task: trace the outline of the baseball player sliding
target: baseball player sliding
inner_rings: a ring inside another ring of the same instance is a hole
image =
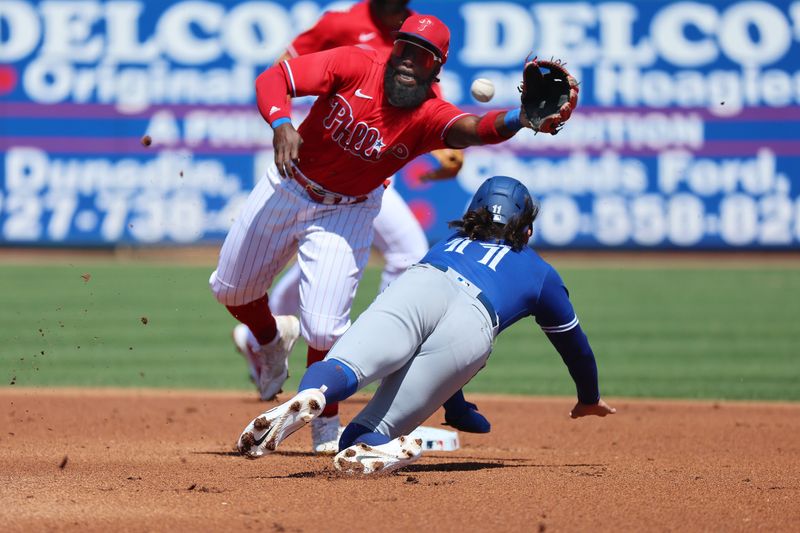
[[[422,455],[421,441],[404,436],[432,415],[445,399],[465,385],[487,362],[497,333],[531,314],[563,359],[575,383],[578,400],[570,414],[574,418],[590,415],[603,416],[617,412],[600,398],[596,359],[570,302],[567,289],[557,272],[527,245],[538,210],[524,185],[510,177],[496,176],[481,184],[462,219],[451,223],[458,231],[432,248],[425,257],[391,284],[339,339],[325,359],[310,366],[301,380],[298,395],[283,404],[261,414],[248,424],[236,443],[241,454],[254,459],[274,451],[283,439],[320,414],[328,403],[344,400],[369,383],[381,380],[375,395],[344,430],[334,462],[335,469],[351,473],[366,474],[391,471],[414,462]]]
[[[388,57],[361,47],[343,47],[288,59],[260,74],[256,83],[258,109],[273,129],[274,161],[254,189],[223,243],[217,269],[211,275],[210,286],[217,299],[253,333],[248,359],[263,398],[271,398],[280,390],[288,371],[287,357],[300,332],[308,343],[308,365],[321,360],[349,326],[349,313],[357,285],[367,261],[372,238],[372,224],[380,208],[385,180],[415,157],[433,150],[504,142],[524,127],[554,134],[568,118],[577,101],[577,86],[564,70],[555,78],[558,83],[569,81],[568,99],[558,101],[555,114],[537,118],[537,109],[549,109],[549,105],[529,105],[524,98],[539,94],[552,95],[559,91],[523,90],[522,106],[510,111],[492,111],[480,117],[464,112],[434,94],[431,87],[447,58],[450,36],[448,28],[434,16],[413,14],[404,21]],[[272,315],[265,290],[295,253],[300,270],[300,318]],[[319,96],[298,131],[291,123],[291,106],[288,97],[315,95]],[[320,412],[335,443],[338,426],[338,403],[330,400]],[[384,331],[374,330],[375,339],[384,339]]]
[[[388,56],[392,49],[394,40],[393,34],[412,12],[407,9],[408,0],[369,0],[356,4],[344,12],[328,12],[311,28],[296,37],[276,63],[298,56],[342,46],[355,45],[374,49],[379,55]],[[423,230],[413,213],[397,191],[391,185],[384,192],[380,210],[373,222],[373,244],[382,254],[385,260],[379,291],[383,289],[409,266],[420,259],[428,251],[428,243]],[[300,315],[299,289],[301,274],[299,263],[294,263],[277,282],[270,292],[270,307],[276,315]],[[444,404],[446,422],[458,430],[472,432],[489,432],[490,424],[478,411],[475,405],[466,401],[460,391]],[[455,177],[464,162],[462,150],[443,149],[421,156],[432,169],[419,178],[423,180],[444,179]],[[321,452],[334,450],[338,420],[324,417],[316,420],[312,425],[314,448]],[[253,342],[252,335],[243,323],[234,329],[233,338],[238,351],[247,359]],[[438,90],[438,84],[433,84],[434,90]]]

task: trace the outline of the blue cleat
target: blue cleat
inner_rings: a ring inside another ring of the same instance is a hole
[[[489,433],[491,428],[491,424],[483,415],[478,412],[478,408],[476,404],[466,401],[462,390],[460,390],[444,403],[445,415],[445,423],[450,426],[460,431],[472,433]]]

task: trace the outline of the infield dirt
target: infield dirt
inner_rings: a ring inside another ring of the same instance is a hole
[[[388,476],[360,479],[337,475],[329,458],[310,455],[310,431],[305,427],[286,441],[276,454],[251,462],[232,451],[238,434],[252,418],[270,406],[245,393],[0,388],[2,430],[0,436],[0,523],[5,531],[67,530],[76,531],[212,531],[235,530],[290,531],[753,531],[797,531],[800,523],[800,404],[619,400],[607,399],[619,412],[610,418],[570,420],[567,414],[574,401],[566,398],[538,399],[469,395],[494,424],[489,435],[462,434],[460,451],[427,453],[419,462]],[[342,404],[343,419],[348,420],[366,400],[358,396]],[[438,427],[443,419],[439,411],[426,424]]]

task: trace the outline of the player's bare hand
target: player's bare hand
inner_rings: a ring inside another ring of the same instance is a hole
[[[291,123],[286,123],[279,126],[274,130],[273,137],[274,156],[277,169],[281,176],[290,178],[294,177],[293,163],[299,162],[299,148],[303,141],[300,135]]]
[[[578,401],[570,413],[570,417],[574,419],[586,416],[598,416],[603,417],[607,415],[616,413],[616,409],[611,407],[601,399],[600,399],[597,404],[584,404]]]

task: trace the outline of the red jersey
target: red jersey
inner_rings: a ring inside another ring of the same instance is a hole
[[[342,46],[363,45],[374,49],[381,53],[389,53],[393,46],[394,39],[392,35],[393,29],[382,24],[380,20],[373,16],[369,8],[369,2],[365,1],[352,6],[348,11],[340,12],[326,12],[313,27],[297,36],[287,49],[290,55],[294,57]]]
[[[433,93],[417,108],[398,108],[389,103],[384,92],[384,70],[389,56],[359,47],[343,47],[302,56],[281,63],[280,67],[292,96],[319,95],[298,131],[304,141],[300,147],[298,167],[305,176],[331,191],[348,195],[363,195],[376,188],[410,161],[421,154],[446,147],[445,139],[449,129],[457,120],[469,115]],[[258,103],[261,109],[285,107],[285,101],[273,96]]]

